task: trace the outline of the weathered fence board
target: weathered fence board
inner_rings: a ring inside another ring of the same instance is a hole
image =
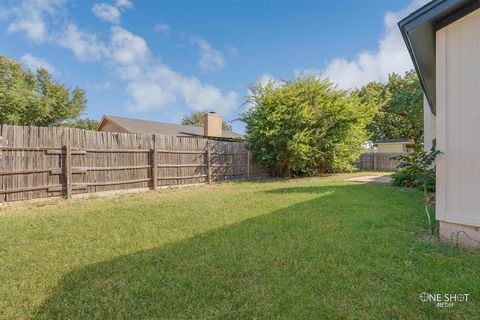
[[[197,138],[121,133],[99,132],[68,128],[53,128],[0,125],[0,201],[15,201],[56,196],[64,196],[68,198],[75,194],[139,188],[155,188],[159,186],[201,183],[268,176],[266,170],[254,164],[250,160],[246,142],[230,142]]]
[[[403,154],[397,153],[378,153],[372,152],[370,153],[366,153],[362,154],[356,164],[357,168],[361,170],[370,171],[381,171],[388,172],[397,171],[401,161],[392,158]]]

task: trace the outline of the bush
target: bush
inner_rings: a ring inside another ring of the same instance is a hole
[[[397,186],[408,187],[415,187],[423,191],[422,184],[418,182],[424,180],[419,175],[412,172],[408,172],[400,170],[392,175],[392,184]],[[426,183],[426,187],[428,192],[435,192],[435,180],[427,176]]]
[[[358,97],[350,95],[346,91],[338,90],[328,80],[319,80],[315,78],[299,78],[294,81],[278,83],[270,82],[265,85],[260,83],[251,87],[251,93],[247,98],[252,107],[242,115],[241,119],[246,123],[246,132],[254,159],[269,168],[272,174],[278,176],[298,176],[311,175],[323,172],[331,172],[350,171],[354,169],[352,164],[363,151],[362,143],[367,140],[366,124],[372,120],[375,110],[361,103]]]
[[[399,171],[392,175],[392,184],[405,187],[416,187],[423,191],[434,192],[436,188],[435,181],[435,160],[440,151],[436,150],[436,144],[433,140],[431,152],[427,153],[424,150],[423,144],[416,144],[410,154],[397,157],[396,158],[402,161]]]

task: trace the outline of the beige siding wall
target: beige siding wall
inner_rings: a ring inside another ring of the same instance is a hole
[[[424,98],[424,145],[425,149],[427,152],[431,150],[432,145],[432,141],[436,138],[436,117],[431,111],[428,101],[427,100],[425,96]]]
[[[457,230],[462,232],[465,228],[461,225],[480,227],[480,146],[478,139],[480,132],[480,66],[478,59],[480,52],[480,11],[478,10],[437,32],[437,102],[436,133],[438,149],[444,152],[437,159],[437,219],[441,221],[440,234],[447,239]]]
[[[377,152],[382,153],[401,153],[406,152],[406,148],[404,144],[394,143],[388,144],[390,143],[387,143],[383,144],[379,144],[377,147]]]

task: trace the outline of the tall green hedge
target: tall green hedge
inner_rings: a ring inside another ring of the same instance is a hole
[[[270,168],[273,175],[280,176],[300,176],[311,175],[324,172],[331,172],[352,171],[352,164],[364,150],[362,144],[368,140],[366,126],[372,119],[375,113],[373,108],[362,103],[355,95],[351,95],[345,91],[336,89],[328,80],[321,80],[313,78],[300,78],[293,81],[287,81],[280,83],[270,82],[266,84],[259,83],[251,87],[251,92],[247,99],[250,106],[249,110],[244,113],[241,118],[246,124],[246,134],[251,146],[251,151],[255,160]]]

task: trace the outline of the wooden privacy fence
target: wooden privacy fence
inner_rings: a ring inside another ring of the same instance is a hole
[[[56,196],[65,196],[70,199],[73,194],[142,188],[157,188],[157,186],[189,184],[251,178],[267,177],[267,172],[251,162],[246,142],[231,142],[196,138],[123,133],[99,132],[67,128],[26,127],[20,126],[0,125],[0,201],[15,201]]]
[[[359,170],[372,171],[387,171],[385,172],[393,171],[397,171],[401,161],[392,159],[392,158],[403,154],[399,153],[378,153],[372,152],[370,153],[366,153],[362,154],[356,164],[356,165]]]

